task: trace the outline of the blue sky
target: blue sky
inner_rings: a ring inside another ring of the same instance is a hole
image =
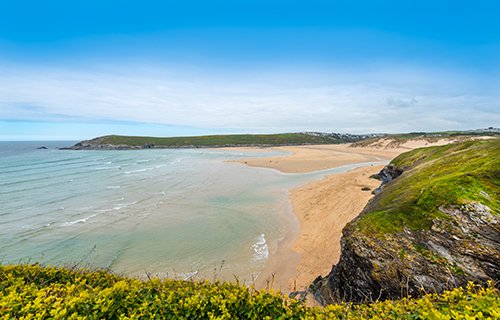
[[[0,140],[77,140],[105,134],[124,134],[169,136],[199,134],[255,132],[326,131],[359,133],[462,129],[500,126],[500,5],[498,1],[257,1],[20,1],[0,2]]]

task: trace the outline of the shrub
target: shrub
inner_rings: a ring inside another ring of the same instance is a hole
[[[188,281],[165,279],[156,279],[142,280],[118,276],[104,270],[76,270],[36,265],[0,265],[0,317],[7,319],[12,318],[35,319],[136,319],[140,318],[161,319],[356,319],[492,319],[500,317],[500,293],[491,283],[489,287],[484,288],[471,284],[466,288],[460,288],[440,294],[427,295],[420,299],[404,299],[396,301],[377,302],[370,304],[342,304],[310,308],[298,301],[286,298],[280,293],[269,291],[259,291],[233,283],[226,282]]]

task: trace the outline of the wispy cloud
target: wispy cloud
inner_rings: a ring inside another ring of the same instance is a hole
[[[117,67],[104,67],[97,69],[66,68],[62,69],[20,65],[2,65],[0,69],[0,120],[64,121],[68,119],[84,119],[89,122],[107,120],[142,122],[215,129],[256,132],[275,132],[308,130],[362,132],[390,132],[420,130],[437,130],[481,127],[500,124],[500,96],[491,83],[487,89],[474,75],[448,73],[417,68],[400,69],[386,66],[363,71],[324,70],[319,72],[271,70],[255,72],[235,72],[222,74],[216,71],[198,73],[175,70],[167,67],[147,68],[137,66]]]

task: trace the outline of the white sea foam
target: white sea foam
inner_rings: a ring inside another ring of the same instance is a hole
[[[120,210],[124,208],[126,208],[133,205],[137,204],[137,201],[133,201],[133,202],[121,204],[116,204],[113,208],[113,210]]]
[[[269,254],[269,250],[267,244],[264,234],[260,234],[256,239],[255,243],[252,246],[252,250],[254,251],[253,258],[254,261],[259,261],[267,259]]]
[[[125,171],[125,174],[129,174],[134,173],[144,172],[152,169],[148,169],[144,168],[142,169],[133,170],[129,171]]]
[[[198,274],[198,271],[195,271],[191,272],[184,272],[179,274],[180,278],[184,280],[189,280]]]
[[[102,209],[97,210],[100,214],[114,211],[118,211],[120,210],[136,204],[139,202],[137,201],[132,201],[134,202],[126,203],[121,203],[114,204],[114,206],[112,208]]]
[[[118,167],[114,167],[107,166],[103,167],[97,167],[91,169],[93,170],[98,171],[100,170],[104,170],[115,169]]]
[[[94,214],[87,217],[80,219],[78,219],[73,221],[65,222],[61,225],[65,226],[69,226],[80,223],[84,223],[89,219],[94,217],[98,215],[96,214]]]
[[[122,187],[118,185],[119,186],[108,186],[105,188],[110,189],[118,189]]]

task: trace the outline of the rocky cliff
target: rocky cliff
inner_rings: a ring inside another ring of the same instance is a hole
[[[317,299],[324,304],[340,300],[357,301],[399,298],[406,295],[415,296],[465,285],[469,281],[484,283],[491,279],[498,283],[500,279],[500,139],[459,143],[438,147],[417,149],[397,157],[379,175],[385,182],[381,190],[370,202],[359,216],[345,227],[341,243],[342,249],[340,261],[325,278],[318,277],[311,287]]]

